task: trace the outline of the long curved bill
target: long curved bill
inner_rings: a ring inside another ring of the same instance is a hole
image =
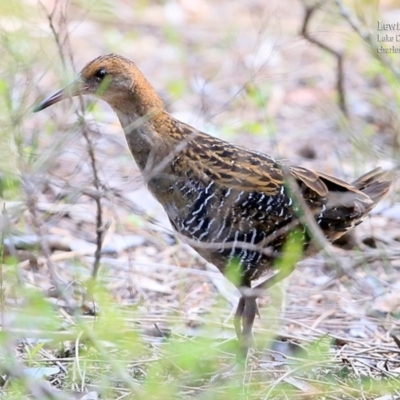
[[[79,79],[69,85],[50,96],[43,101],[41,103],[34,107],[33,112],[37,112],[42,110],[62,100],[70,98],[87,93],[88,87]]]

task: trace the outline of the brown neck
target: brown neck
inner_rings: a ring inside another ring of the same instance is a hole
[[[168,138],[166,127],[169,127],[171,123],[171,117],[168,113],[164,111],[164,106],[162,101],[153,88],[139,70],[135,67],[132,72],[134,77],[133,81],[134,83],[133,90],[122,92],[109,103],[116,113],[124,130],[129,147],[135,159],[141,170],[145,168],[151,154],[161,154],[160,148],[167,148]]]

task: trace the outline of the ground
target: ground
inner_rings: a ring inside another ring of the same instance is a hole
[[[400,205],[398,177],[399,137],[397,53],[385,58],[356,33],[342,8],[376,39],[378,20],[391,24],[400,22],[400,10],[394,1],[347,3],[328,1],[313,14],[308,28],[310,35],[343,55],[345,111],[339,107],[337,58],[301,35],[306,7],[300,0],[278,1],[179,0],[151,1],[51,1],[17,0],[12,5],[0,4],[0,23],[3,64],[0,85],[1,122],[0,195],[2,210],[1,325],[2,394],[3,398],[106,399],[139,398],[264,399],[268,398],[387,399],[400,398],[400,350],[399,329]],[[134,60],[177,118],[216,136],[350,181],[378,165],[391,172],[394,184],[389,195],[341,247],[332,247],[333,258],[324,253],[300,263],[291,277],[260,299],[260,316],[255,325],[256,346],[246,363],[234,366],[236,346],[232,318],[239,294],[236,289],[174,234],[160,206],[148,192],[128,150],[117,118],[107,105],[98,101],[84,110],[77,100],[66,101],[33,115],[32,106],[72,80],[85,63],[98,55],[114,52]],[[96,262],[100,261],[96,287],[91,279]],[[102,253],[96,257],[96,239],[103,237]],[[381,41],[375,45],[393,46]]]

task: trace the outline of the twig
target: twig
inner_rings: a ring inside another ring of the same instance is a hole
[[[105,227],[103,221],[103,214],[101,198],[100,196],[92,196],[92,198],[95,202],[96,206],[96,247],[92,273],[93,280],[95,281],[100,267],[101,252]],[[89,136],[89,132],[84,121],[84,118],[80,118],[82,133],[85,140],[93,175],[93,185],[95,188],[97,193],[99,193],[102,186],[99,176],[93,144]],[[54,19],[56,14],[56,9],[57,5],[55,5],[51,13],[46,13],[50,28],[57,45],[59,55],[62,61],[63,66],[65,67],[65,61],[64,48],[68,43],[68,37],[67,33],[64,40],[60,40],[59,28],[57,31],[54,23]],[[60,12],[60,27],[64,27],[66,22],[65,12]],[[81,114],[84,115],[85,109],[84,104],[80,96]],[[73,55],[71,51],[69,51],[69,57],[73,65]],[[43,4],[42,7],[46,10]]]
[[[400,348],[400,340],[397,336],[392,333],[391,336],[398,347]]]
[[[285,380],[296,372],[308,368],[312,366],[320,365],[324,365],[327,361],[312,361],[314,362],[304,363],[297,367],[296,368],[290,369],[280,377],[274,381],[274,382],[270,387],[265,397],[266,399],[271,398],[270,396],[275,388],[277,387],[280,382],[285,381]],[[307,393],[308,396],[311,393]]]
[[[4,328],[4,317],[5,313],[4,304],[5,297],[4,288],[4,278],[3,273],[4,273],[3,269],[4,257],[4,250],[5,246],[4,242],[5,238],[5,226],[1,231],[0,254],[0,293],[1,299],[0,297],[1,317],[1,330],[5,329]],[[3,203],[3,207],[2,212],[0,215],[0,219],[6,219],[6,212],[5,203]],[[0,224],[1,224],[1,220],[0,220]]]
[[[129,375],[124,366],[120,365],[120,364],[110,357],[109,353],[105,350],[103,345],[98,341],[93,330],[87,330],[85,332],[89,339],[91,343],[94,347],[104,359],[108,361],[114,372],[123,383],[130,389],[133,394],[136,394],[138,398],[142,397],[142,390],[140,386],[134,382],[131,376]]]
[[[15,356],[11,350],[12,346],[11,344],[5,344],[2,349],[3,356],[7,356],[7,362],[2,364],[2,373],[6,373],[11,378],[17,379],[21,381],[26,389],[27,393],[35,399],[40,400],[46,399],[51,400],[67,400],[71,398],[63,393],[64,392],[54,390],[46,381],[32,379],[24,373],[24,366],[16,360]]]
[[[400,71],[394,65],[392,61],[386,53],[377,51],[379,44],[377,40],[376,35],[374,35],[369,31],[363,28],[362,24],[360,22],[349,10],[342,2],[341,0],[334,0],[337,6],[342,17],[348,22],[351,27],[368,46],[370,50],[374,57],[380,61],[384,66],[390,70],[394,77],[398,80],[400,80]]]
[[[94,255],[94,261],[93,265],[92,276],[93,280],[96,280],[99,269],[100,268],[101,254],[103,239],[106,228],[103,221],[103,215],[101,197],[99,196],[92,196],[92,197],[96,204],[96,249]],[[87,147],[87,151],[90,159],[90,163],[92,168],[93,178],[93,184],[97,192],[99,193],[101,189],[101,180],[100,182],[97,166],[93,145],[85,125],[83,122],[82,127],[82,133],[86,141]],[[82,112],[84,111],[82,108]]]
[[[65,59],[63,48],[63,43],[66,39],[62,41],[60,38],[60,32],[63,27],[65,27],[65,19],[62,17],[64,13],[60,12],[60,22],[64,22],[64,24],[60,23],[55,24],[54,21],[56,15],[57,9],[63,2],[55,2],[52,10],[49,13],[44,5],[40,0],[39,5],[43,10],[49,23],[50,30],[55,40],[57,48],[61,61],[62,65],[65,69],[66,64]],[[58,28],[55,28],[57,24]]]
[[[36,196],[34,185],[30,180],[24,177],[22,179],[24,191],[25,191],[27,207],[32,219],[32,225],[36,231],[36,235],[40,238],[39,243],[39,247],[43,254],[50,273],[51,282],[55,287],[57,291],[59,296],[65,301],[67,305],[70,305],[70,301],[68,297],[64,295],[64,289],[62,285],[62,281],[57,274],[56,269],[52,261],[51,256],[51,250],[49,244],[50,243],[46,240],[46,236],[43,232],[43,222],[37,213]]]
[[[305,9],[305,13],[301,29],[301,33],[303,37],[311,43],[317,46],[326,51],[335,57],[337,61],[337,69],[336,86],[339,97],[339,106],[345,116],[348,116],[348,110],[346,100],[344,85],[344,79],[343,54],[341,51],[333,49],[333,48],[311,36],[308,30],[309,23],[313,15],[321,6],[322,2],[318,2],[311,6],[306,5],[304,0],[303,2]]]

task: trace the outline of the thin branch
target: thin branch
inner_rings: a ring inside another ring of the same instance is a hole
[[[25,372],[24,374],[25,367],[22,363],[18,362],[12,350],[12,344],[6,344],[6,345],[2,347],[2,354],[7,357],[7,362],[2,363],[2,373],[6,373],[9,379],[17,379],[21,381],[30,397],[39,400],[47,399],[48,400],[68,400],[71,398],[61,391],[57,391],[50,386],[47,381],[30,378]]]
[[[96,248],[94,256],[94,261],[93,265],[92,276],[93,280],[96,280],[100,266],[102,246],[104,235],[107,228],[104,224],[103,217],[103,211],[101,199],[101,196],[92,196],[92,198],[96,204]],[[83,123],[82,129],[82,133],[85,140],[92,170],[93,176],[93,185],[98,193],[100,193],[102,186],[101,181],[99,177],[94,148],[93,144],[89,136],[88,130],[87,130],[85,125]]]
[[[103,219],[103,211],[101,199],[101,196],[90,196],[94,201],[96,205],[96,247],[92,272],[92,276],[93,280],[96,280],[100,266],[102,245],[105,231],[106,230]],[[68,44],[68,36],[66,32],[64,41],[60,39],[60,31],[66,24],[67,20],[65,12],[60,12],[60,24],[56,25],[61,27],[57,30],[54,21],[56,10],[57,5],[55,5],[51,13],[46,12],[47,20],[48,18],[50,28],[57,45],[59,55],[62,61],[63,66],[65,67],[65,62],[64,47],[67,46],[69,50],[69,58],[73,64],[73,57],[72,52]],[[94,147],[89,135],[89,130],[87,129],[83,116],[80,119],[81,122],[82,134],[86,142],[86,147],[93,175],[93,185],[95,188],[97,193],[101,193],[102,184],[99,176]],[[80,102],[81,114],[84,115],[85,108],[82,98],[80,98]]]
[[[303,37],[311,43],[319,47],[332,55],[336,58],[337,62],[337,66],[336,87],[339,97],[339,106],[342,111],[344,115],[348,116],[348,110],[346,102],[346,98],[344,86],[344,67],[343,63],[344,59],[342,51],[337,50],[318,40],[309,33],[308,29],[310,21],[313,15],[320,7],[321,3],[317,2],[317,3],[311,6],[306,5],[304,1],[303,2],[305,9],[305,13],[301,29],[301,33]]]
[[[364,29],[360,21],[349,10],[342,2],[341,0],[334,0],[337,6],[342,17],[348,22],[351,27],[368,46],[370,50],[374,57],[380,61],[385,67],[389,69],[394,77],[398,80],[400,80],[400,73],[399,69],[395,67],[391,59],[386,53],[377,51],[380,44],[378,43],[376,35],[374,35],[368,30]]]

